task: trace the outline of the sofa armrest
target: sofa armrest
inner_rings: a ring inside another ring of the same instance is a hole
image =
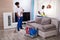
[[[52,19],[51,21],[51,25],[52,24],[56,25],[57,35],[59,34],[59,21],[56,19]]]
[[[51,24],[53,24],[57,27],[55,28],[59,28],[59,21],[57,19],[53,18],[51,20]]]

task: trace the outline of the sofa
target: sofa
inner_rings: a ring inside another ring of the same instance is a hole
[[[44,38],[49,37],[55,35],[57,35],[58,31],[58,20],[54,18],[44,17],[36,17],[35,20],[31,21],[28,21],[26,25],[28,27],[34,27],[38,29],[38,35]]]

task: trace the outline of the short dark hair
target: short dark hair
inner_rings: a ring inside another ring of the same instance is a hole
[[[15,5],[19,5],[19,2],[16,2]]]
[[[46,8],[44,7],[46,6],[42,5],[42,9]]]

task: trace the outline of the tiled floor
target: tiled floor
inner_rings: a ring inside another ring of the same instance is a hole
[[[2,31],[4,30],[0,30],[0,40],[60,40],[60,36],[56,36],[45,39],[44,39],[39,36],[35,38],[32,38],[25,36],[25,30],[24,29],[19,31],[20,32],[14,33],[14,30],[16,29],[8,29],[6,30]]]

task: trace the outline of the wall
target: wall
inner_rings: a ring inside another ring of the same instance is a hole
[[[56,0],[47,0],[49,1],[43,0],[38,0],[38,10],[42,10],[41,7],[43,5],[45,5],[45,7],[44,11],[46,15],[46,16],[50,17],[57,18],[57,13],[56,12],[57,6],[56,8],[57,2]],[[50,4],[51,4],[52,7],[49,9],[47,9],[47,5]]]
[[[38,0],[34,0],[34,21],[35,19],[37,14],[38,8]]]
[[[60,0],[58,0],[57,3],[56,7],[57,5],[57,14],[58,16],[57,17],[60,21]]]
[[[44,11],[46,14],[46,16],[55,18],[59,20],[60,20],[60,0],[51,0],[50,5],[51,3],[52,7],[53,8],[49,9],[46,8],[49,3],[50,0],[46,1],[47,0],[38,0],[38,10],[41,10],[41,6],[44,5],[45,5],[45,7]]]
[[[12,12],[13,11],[13,7],[12,4],[13,6],[13,1],[11,0],[0,0],[0,30],[3,29],[3,12]]]
[[[34,18],[34,0],[31,0],[31,19],[29,20],[33,20]]]

